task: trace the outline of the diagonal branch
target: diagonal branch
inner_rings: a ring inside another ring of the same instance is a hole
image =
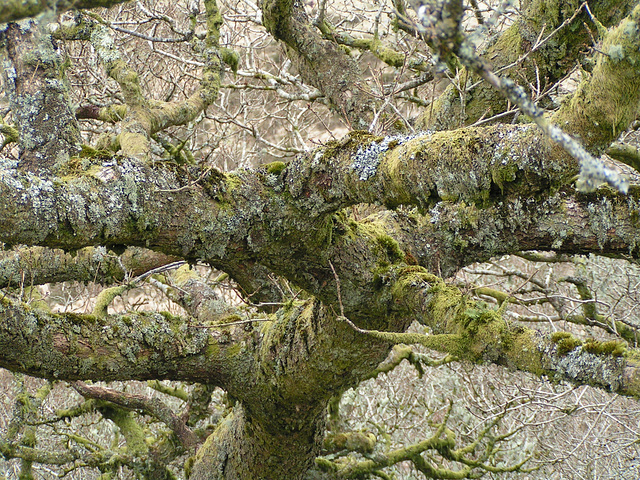
[[[260,3],[264,25],[273,36],[287,45],[286,53],[295,63],[303,79],[320,90],[330,102],[333,109],[345,119],[352,129],[367,130],[373,117],[374,100],[367,86],[362,80],[362,74],[355,60],[342,51],[336,43],[325,39],[313,26],[302,5],[288,0],[265,0]]]
[[[165,404],[160,399],[143,396],[145,395],[132,394],[103,387],[94,386],[90,386],[81,381],[76,381],[71,384],[75,390],[86,398],[91,398],[110,402],[130,410],[138,410],[146,414],[154,417],[166,424],[174,433],[184,448],[188,450],[200,442],[192,430],[186,426],[185,422],[178,416]]]

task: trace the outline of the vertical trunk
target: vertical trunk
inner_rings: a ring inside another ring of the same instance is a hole
[[[311,415],[300,412],[301,421],[296,422],[298,428],[272,430],[274,425],[266,426],[249,416],[242,405],[238,403],[198,452],[190,480],[296,480],[304,478],[304,473],[312,467],[314,458],[318,455],[324,431],[325,415],[325,408],[315,408]]]
[[[10,101],[15,121],[20,130],[21,168],[35,172],[51,171],[56,164],[61,165],[72,155],[78,151],[80,136],[77,122],[68,102],[67,91],[63,73],[64,66],[59,54],[55,51],[51,36],[43,32],[39,26],[31,19],[17,23],[9,23],[2,33],[6,54],[3,72],[4,85]]]

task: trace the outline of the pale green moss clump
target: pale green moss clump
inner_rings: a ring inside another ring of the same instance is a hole
[[[582,345],[582,341],[574,336],[567,332],[555,332],[551,334],[551,339],[557,346],[559,355],[563,356],[572,351],[579,346]]]

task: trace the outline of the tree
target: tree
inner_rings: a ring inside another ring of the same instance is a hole
[[[560,322],[551,331],[530,328],[525,321],[551,317],[525,315],[526,285],[548,288],[530,275],[509,291],[461,284],[454,276],[470,265],[512,253],[533,261],[558,262],[589,253],[624,259],[630,269],[638,256],[639,191],[616,167],[597,158],[605,154],[637,167],[638,149],[617,141],[636,119],[640,93],[640,5],[633,1],[522,0],[516,11],[507,5],[454,1],[393,2],[368,13],[364,5],[328,6],[276,0],[219,5],[215,2],[122,6],[119,0],[98,2],[6,2],[1,9],[5,113],[3,155],[0,173],[0,239],[6,246],[0,260],[0,367],[47,380],[34,396],[20,395],[1,447],[3,457],[21,459],[21,478],[31,478],[33,463],[95,468],[110,479],[125,467],[138,477],[207,479],[388,478],[385,468],[407,461],[427,478],[475,478],[485,473],[525,472],[530,456],[503,463],[500,446],[514,434],[496,431],[502,412],[469,439],[459,439],[448,426],[451,407],[430,416],[432,436],[398,449],[377,450],[372,432],[344,431],[338,404],[343,392],[407,359],[419,370],[444,362],[491,364],[635,397],[640,393],[637,319],[605,314],[584,277],[566,276],[562,281],[579,293],[580,313],[546,290],[544,298]],[[91,314],[50,311],[36,296],[34,286],[69,280],[103,284]],[[46,420],[66,441],[51,446],[37,445],[38,410],[57,381],[67,381],[84,400]],[[115,298],[148,279],[185,312],[108,311]],[[114,422],[125,444],[107,447],[56,426],[91,413]],[[161,399],[88,382],[146,381],[185,403],[181,414]],[[213,429],[195,428],[211,414],[212,391],[222,387],[227,401]],[[580,65],[577,88],[560,102],[556,90]],[[228,275],[244,304],[221,293]],[[420,345],[445,355],[434,362],[409,345]],[[225,275],[208,282],[198,264],[206,264]],[[141,412],[164,426],[152,429],[131,412]],[[158,380],[186,382],[193,386],[170,388]],[[488,273],[519,277],[504,266]],[[183,474],[171,468],[187,457]],[[446,77],[449,85],[429,99]],[[169,280],[161,272],[180,267]],[[166,68],[169,59],[182,67]],[[228,172],[225,163],[242,167]]]

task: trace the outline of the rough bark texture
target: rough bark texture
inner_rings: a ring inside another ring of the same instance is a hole
[[[110,7],[117,4],[126,2],[127,0],[53,0],[46,1],[41,0],[10,0],[3,3],[0,7],[0,23],[4,23],[16,21],[29,17],[33,17],[43,12],[52,11],[62,12],[73,8],[82,9],[104,7]]]
[[[21,150],[20,167],[25,170],[45,173],[65,163],[71,156],[79,151],[80,135],[77,123],[69,105],[67,87],[62,71],[62,59],[54,49],[50,35],[40,30],[39,26],[30,20],[25,20],[19,24],[13,23],[7,24],[2,32],[2,41],[6,46],[6,62],[3,69],[4,82],[20,132],[20,142]]]
[[[287,0],[266,0],[261,3],[265,27],[276,38],[287,44],[289,56],[295,60],[298,70],[305,81],[317,87],[331,101],[333,109],[347,121],[350,128],[355,130],[368,129],[373,117],[375,103],[366,85],[361,79],[362,73],[356,63],[334,43],[323,39],[320,33],[312,25],[301,4]]]

